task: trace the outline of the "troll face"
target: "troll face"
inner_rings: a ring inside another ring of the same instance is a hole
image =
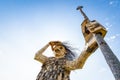
[[[53,46],[53,50],[55,55],[55,57],[59,57],[60,58],[65,56],[66,52],[66,50],[64,46],[60,44],[57,44]]]

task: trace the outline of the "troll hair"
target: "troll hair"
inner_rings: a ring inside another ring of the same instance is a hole
[[[68,42],[62,42],[62,44],[65,48],[67,52],[65,56],[66,59],[69,60],[74,60],[75,59],[77,55],[75,51],[75,48],[71,47],[70,43]]]

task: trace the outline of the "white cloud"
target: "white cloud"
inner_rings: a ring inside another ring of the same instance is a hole
[[[111,1],[110,0],[109,5],[111,5],[115,2]]]
[[[115,36],[111,36],[110,39],[115,39],[117,37]]]
[[[110,28],[111,27],[113,27],[111,26],[113,25],[108,22],[106,22],[105,25]]]
[[[117,37],[120,36],[120,34],[116,34]]]
[[[108,28],[107,26],[106,30],[110,29]]]
[[[113,25],[108,22],[106,22],[105,25],[107,30],[111,28],[112,26]]]
[[[111,36],[105,39],[109,40],[107,41],[112,41],[116,39],[116,38],[120,36],[120,34],[116,34],[112,36]]]
[[[115,0],[111,0],[109,3],[109,5],[115,7],[119,5],[119,1]]]

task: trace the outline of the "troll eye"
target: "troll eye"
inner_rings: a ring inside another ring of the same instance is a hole
[[[55,49],[55,52],[59,52],[59,49]]]
[[[61,49],[63,49],[62,45],[60,48]]]

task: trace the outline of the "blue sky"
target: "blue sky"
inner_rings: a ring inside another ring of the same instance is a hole
[[[84,39],[81,30],[81,24],[84,19],[80,12],[76,10],[77,6],[81,5],[84,6],[83,10],[91,20],[96,20],[102,24],[108,31],[107,35],[105,37],[106,42],[107,42],[113,51],[114,53],[118,58],[120,61],[120,40],[120,29],[119,25],[120,21],[120,1],[118,0],[0,0],[0,80],[35,80],[37,75],[40,70],[41,63],[38,62],[33,59],[34,57],[35,52],[38,50],[50,41],[54,40],[67,41],[71,42],[72,45],[80,50],[78,53],[78,56],[84,47]],[[102,54],[100,50],[98,49],[94,54],[89,57],[83,68],[83,69],[73,71],[71,74],[71,80],[75,80],[73,79],[80,80],[96,80],[94,79],[101,80],[114,80],[114,78]],[[45,53],[45,55],[49,56],[53,56],[52,52],[49,47],[48,49]]]

